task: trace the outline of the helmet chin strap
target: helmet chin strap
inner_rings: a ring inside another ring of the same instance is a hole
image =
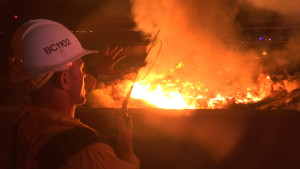
[[[48,73],[42,74],[42,75],[37,77],[33,79],[22,82],[21,83],[22,86],[29,92],[31,92],[36,90],[43,86],[49,79],[53,76],[54,72],[50,72]]]

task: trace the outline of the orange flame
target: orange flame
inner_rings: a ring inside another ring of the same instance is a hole
[[[221,96],[221,94],[213,95],[202,83],[198,82],[183,82],[179,79],[173,79],[168,77],[168,75],[156,74],[151,74],[145,80],[139,81],[134,84],[134,86],[131,97],[144,100],[160,108],[173,109],[216,109],[224,107],[227,103],[244,103],[242,104],[253,103],[262,100],[263,96],[256,95],[258,89],[248,89],[244,92],[232,92],[232,96]],[[183,66],[180,63],[176,68]]]

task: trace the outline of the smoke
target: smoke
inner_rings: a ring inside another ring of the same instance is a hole
[[[286,76],[294,75],[296,73],[300,71],[298,67],[299,67],[300,63],[300,49],[298,44],[297,44],[300,40],[300,30],[299,32],[300,24],[300,10],[299,5],[300,7],[300,1],[296,0],[285,1],[275,0],[266,0],[262,1],[258,0],[247,0],[252,3],[257,7],[274,11],[280,14],[288,28],[289,39],[285,47],[280,49],[275,49],[271,57],[269,57],[264,65],[267,72],[274,74],[281,75],[282,77],[275,80],[282,80],[282,78],[286,79]]]
[[[256,6],[261,8],[268,9],[274,11],[276,11],[289,17],[295,18],[299,17],[300,13],[300,8],[299,10],[300,5],[300,1],[298,0],[291,0],[287,1],[277,0],[247,0],[252,3]]]
[[[239,10],[240,1],[230,0],[206,1],[186,0],[169,1],[151,0],[133,0],[133,13],[138,24],[138,28],[145,32],[155,33],[160,30],[158,39],[162,41],[162,50],[157,61],[151,71],[151,73],[165,73],[170,69],[182,62],[183,68],[175,76],[183,80],[196,81],[201,82],[211,90],[209,91],[222,92],[225,86],[227,91],[239,89],[243,90],[253,85],[253,79],[256,68],[255,57],[255,53],[251,52],[246,53],[240,52],[239,48],[240,42],[236,41],[237,37],[237,33],[239,26],[235,22],[235,18]],[[147,56],[153,59],[154,56]]]
[[[129,89],[130,87],[131,81],[127,80],[116,80],[108,84],[102,83],[98,83],[95,89],[87,92],[86,97],[87,97],[86,104],[89,107],[95,107],[95,108],[99,107],[106,108],[119,108],[122,104],[123,100],[126,95],[126,93]]]
[[[298,23],[297,17],[300,13],[298,8],[300,1],[295,0],[284,2],[277,0],[249,0],[245,1],[239,0],[217,0],[213,1],[199,0],[179,0],[171,1],[149,0],[131,0],[131,4],[132,14],[137,25],[137,29],[148,35],[153,33],[153,37],[159,31],[157,38],[158,43],[152,48],[147,58],[148,66],[140,70],[138,80],[141,79],[146,73],[151,65],[154,64],[149,74],[166,74],[173,79],[179,79],[183,82],[200,82],[206,86],[210,93],[226,95],[233,92],[241,92],[258,87],[258,78],[260,73],[271,75],[272,80],[296,79],[290,77],[290,75],[297,74],[300,60],[298,42],[300,37],[300,33],[295,29],[287,29],[289,40],[279,47],[272,48],[271,45],[266,47],[272,49],[272,53],[259,60],[256,59],[261,57],[261,53],[251,48],[245,48],[242,43],[243,34],[241,24],[238,17],[241,13],[241,10],[249,9],[248,14],[255,15],[255,9],[263,10],[271,13],[275,13],[283,24],[290,25],[294,25]],[[109,105],[103,107],[118,107],[116,103],[116,99],[112,97]],[[105,96],[109,97],[112,91],[107,88]],[[126,89],[130,88],[123,81],[120,85]],[[180,69],[174,70],[178,63],[182,65]],[[157,60],[155,61],[158,52],[159,54]]]

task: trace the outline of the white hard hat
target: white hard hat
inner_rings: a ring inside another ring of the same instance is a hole
[[[78,40],[73,33],[64,26],[56,22],[44,19],[38,19],[36,20],[32,20],[24,24],[17,30],[12,39],[11,43],[11,47],[13,51],[11,60],[10,69],[10,74],[11,82],[20,82],[36,78],[42,75],[50,72],[63,71],[69,68],[68,67],[67,64],[72,62],[81,57],[85,55],[93,53],[97,53],[97,51],[93,51],[84,49],[83,48]]]

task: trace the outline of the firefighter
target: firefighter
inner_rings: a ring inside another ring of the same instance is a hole
[[[125,123],[123,116],[120,115],[118,119],[118,130],[116,152],[107,142],[105,137],[93,129],[74,118],[75,107],[85,102],[85,85],[84,80],[86,76],[84,72],[84,63],[81,58],[86,55],[98,52],[89,50],[83,48],[77,38],[65,27],[59,23],[50,20],[42,19],[36,19],[23,24],[15,33],[11,41],[12,55],[10,62],[10,73],[11,81],[22,85],[30,94],[32,103],[17,121],[13,131],[12,168],[25,169],[72,169],[139,169],[139,160],[133,152],[132,143],[132,122],[130,118],[129,124]],[[119,54],[122,49],[115,48],[106,52],[111,58],[111,65],[102,65],[112,70],[113,65],[121,59],[113,60]]]

